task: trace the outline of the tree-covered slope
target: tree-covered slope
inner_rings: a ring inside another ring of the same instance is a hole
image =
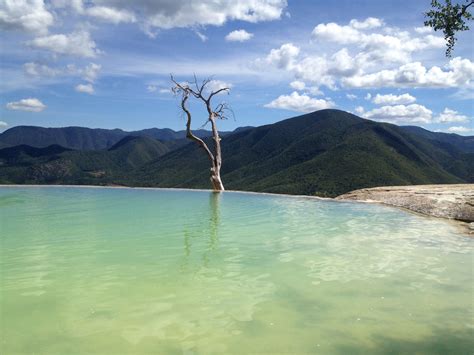
[[[349,113],[337,110],[322,110],[269,125],[239,130],[224,137],[222,141],[223,159],[222,176],[226,189],[274,192],[281,193],[334,196],[357,188],[390,185],[474,182],[474,154],[469,153],[470,145],[464,151],[461,146],[444,141],[418,135],[412,129],[363,119]],[[87,184],[120,184],[134,186],[209,188],[209,163],[206,156],[200,148],[181,139],[163,142],[147,137],[127,136],[107,150],[95,151],[65,151],[33,158],[28,154],[24,162],[18,161],[11,164],[1,156],[6,150],[0,150],[0,181],[10,183],[64,183]]]
[[[0,134],[0,148],[10,147],[20,145],[28,145],[32,147],[43,148],[52,145],[59,145],[69,149],[80,150],[95,150],[108,149],[125,137],[130,136],[150,137],[165,142],[184,140],[186,136],[185,130],[176,131],[166,128],[162,129],[154,128],[128,132],[120,129],[105,129],[78,127],[48,128],[33,126],[17,126],[11,128]],[[211,132],[202,129],[195,132],[198,137],[209,137]],[[223,136],[230,132],[223,132]]]
[[[451,146],[447,149],[435,145],[430,141],[406,132],[398,126],[365,120],[346,112],[335,110],[324,110],[234,134],[225,138],[222,145],[224,161],[222,169],[222,175],[226,188],[231,189],[300,194],[315,194],[333,196],[356,188],[397,184],[452,183],[472,180],[472,155],[466,154]],[[188,145],[168,154],[157,160],[146,165],[134,172],[127,183],[138,183],[149,186],[176,187],[208,187],[208,166],[205,155],[196,146]],[[466,169],[459,176],[455,176],[462,168]],[[459,169],[453,168],[458,163]]]
[[[107,150],[86,151],[66,149],[55,145],[44,148],[37,148],[24,145],[10,148],[0,149],[0,182],[7,183],[50,183],[73,184],[105,184],[112,183],[116,180],[122,179],[135,169],[169,152],[170,148],[164,143],[149,137],[127,136]]]
[[[403,126],[399,127],[406,131],[435,142],[444,143],[450,144],[459,149],[466,152],[470,153],[474,153],[474,136],[462,136],[457,134],[451,133],[436,132],[432,132],[417,126]]]

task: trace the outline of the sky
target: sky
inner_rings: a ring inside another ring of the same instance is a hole
[[[232,130],[240,126],[260,126],[305,113],[327,108],[341,109],[369,119],[404,125],[417,125],[433,131],[473,135],[474,69],[473,31],[461,33],[451,58],[445,57],[445,44],[442,34],[423,26],[424,14],[430,7],[430,0],[403,1],[353,0],[324,1],[305,0],[0,0],[0,132],[18,125],[31,125],[49,127],[79,126],[136,130],[150,127],[184,129],[184,119],[177,99],[171,91],[170,73],[181,82],[192,80],[194,73],[199,80],[211,78],[211,88],[230,87],[230,95],[220,94],[214,97],[214,105],[224,101],[232,107],[233,117],[218,123],[221,130]],[[190,102],[194,129],[206,124],[206,116],[199,102]]]

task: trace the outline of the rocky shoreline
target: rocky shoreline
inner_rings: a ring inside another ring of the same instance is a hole
[[[442,185],[422,185],[400,186],[391,186],[361,189],[350,192],[336,197],[336,200],[346,200],[370,202],[377,202],[392,206],[399,207],[425,215],[457,220],[466,223],[466,227],[470,229],[470,234],[474,234],[474,184],[444,184]]]

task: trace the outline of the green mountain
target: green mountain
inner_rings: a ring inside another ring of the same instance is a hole
[[[69,149],[82,150],[94,150],[107,149],[111,147],[123,138],[127,136],[135,136],[148,137],[164,141],[184,140],[186,136],[185,131],[174,131],[167,128],[163,129],[153,128],[129,132],[118,129],[96,129],[81,127],[47,128],[32,126],[17,126],[7,130],[0,135],[0,148],[10,147],[20,145],[28,145],[32,147],[43,148],[52,145],[59,145]],[[210,131],[201,129],[194,133],[201,138],[208,137],[211,135]],[[223,132],[224,136],[230,132]]]
[[[439,143],[447,143],[454,146],[459,149],[466,152],[474,153],[474,136],[463,136],[451,133],[433,132],[427,130],[417,126],[402,126],[401,128],[406,131],[422,137],[432,141],[437,141],[439,145]]]
[[[473,180],[473,156],[452,146],[443,147],[394,125],[366,120],[345,112],[336,110],[323,110],[309,114],[230,135],[222,142],[224,161],[221,174],[227,189],[233,189],[282,193],[332,196],[358,188],[376,186],[433,183],[456,183]],[[134,172],[127,184],[137,181],[147,186],[208,187],[206,157],[193,146],[188,145],[172,152]]]
[[[474,182],[474,157],[472,144],[467,138],[467,146],[452,144],[443,139],[437,141],[436,136],[424,137],[412,129],[363,119],[349,113],[337,110],[323,110],[260,127],[243,129],[227,135],[222,141],[223,158],[222,177],[227,189],[328,196],[334,196],[357,188],[390,185]],[[62,151],[35,157],[22,151],[23,160],[12,161],[5,158],[13,148],[0,150],[0,181],[7,183],[35,183],[116,184],[134,186],[209,188],[209,163],[203,151],[193,143],[186,143],[182,140],[163,142],[147,137],[126,137],[106,151]]]
[[[57,184],[113,184],[115,180],[123,179],[132,171],[151,161],[156,159],[170,151],[168,144],[148,137],[126,136],[108,150],[86,151],[75,151],[55,145],[44,148],[39,148],[22,145],[3,149],[0,150],[0,183],[40,184],[44,183]],[[169,145],[173,146],[173,141]]]

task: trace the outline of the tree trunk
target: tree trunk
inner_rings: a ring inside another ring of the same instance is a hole
[[[220,175],[220,168],[214,167],[210,169],[211,174],[210,176],[210,180],[213,187],[213,190],[217,192],[223,191],[225,190]]]
[[[213,137],[215,149],[215,153],[214,158],[212,162],[211,175],[211,181],[214,191],[225,191],[220,175],[220,171],[222,163],[220,140],[219,134],[216,126],[215,117],[213,113],[209,109],[210,115],[209,119],[211,123]]]

